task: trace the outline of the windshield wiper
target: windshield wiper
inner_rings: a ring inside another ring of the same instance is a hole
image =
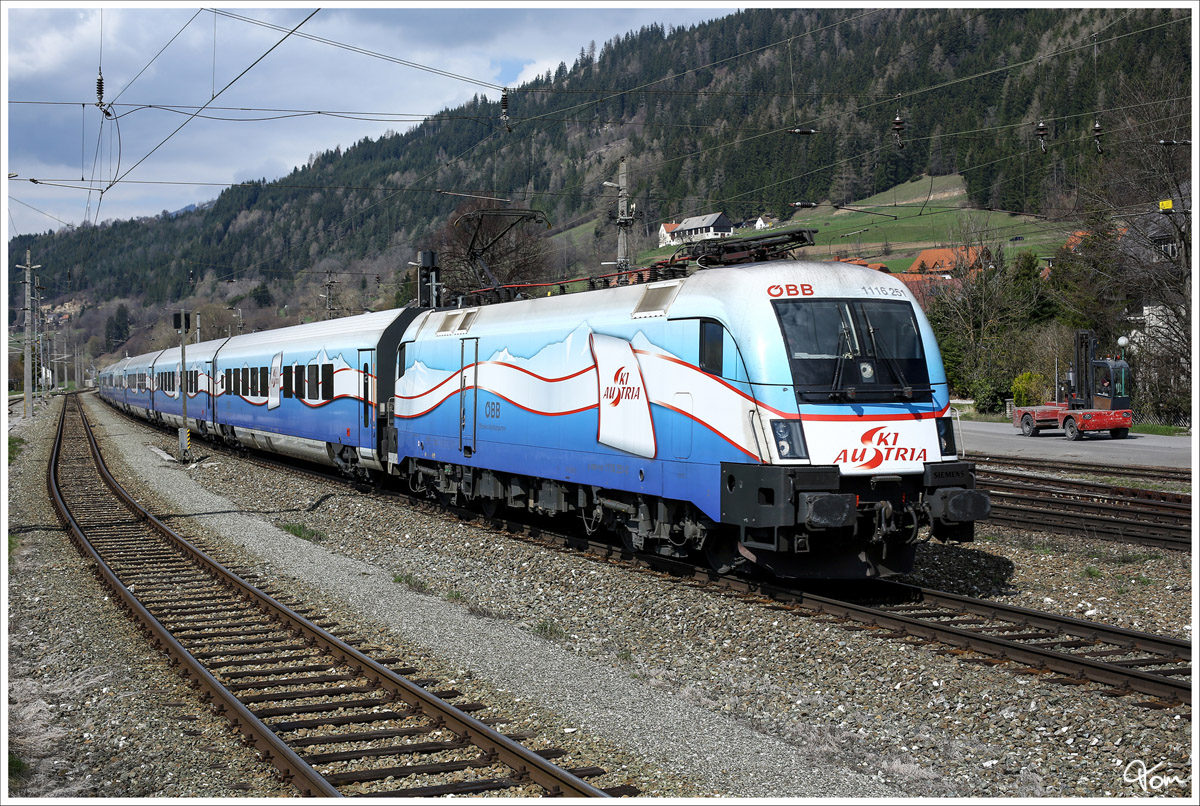
[[[851,357],[850,348],[850,338],[848,328],[843,319],[838,343],[836,348],[837,356],[833,377],[829,393],[829,399],[835,400],[843,398],[853,400],[856,396],[855,386],[842,390],[841,381],[846,360]],[[845,352],[841,349],[844,342],[846,346]]]
[[[900,385],[898,391],[902,397],[910,400],[913,396],[913,390],[906,380],[897,362],[888,354],[880,350],[875,337],[875,330],[865,306],[863,306],[862,313],[867,325],[868,333],[874,353],[886,363],[894,378]]]

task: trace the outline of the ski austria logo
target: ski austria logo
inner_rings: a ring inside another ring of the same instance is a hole
[[[615,407],[623,400],[641,400],[642,390],[640,386],[630,385],[630,373],[624,365],[614,373],[612,385],[606,386],[603,395],[603,400],[608,402],[608,405]]]
[[[834,461],[839,464],[857,463],[856,468],[873,469],[878,467],[885,461],[924,461],[928,458],[926,449],[905,447],[898,444],[900,434],[896,432],[889,432],[885,425],[867,430],[860,439],[863,448],[843,449],[839,452]]]

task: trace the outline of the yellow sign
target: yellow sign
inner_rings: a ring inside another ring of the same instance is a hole
[[[1173,209],[1173,200],[1165,200],[1159,202],[1159,210],[1169,210]]]

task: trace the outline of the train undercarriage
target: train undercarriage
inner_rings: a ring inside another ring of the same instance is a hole
[[[935,474],[928,469],[925,476],[840,477],[837,467],[814,468],[740,465],[723,465],[722,523],[715,522],[688,502],[408,457],[389,469],[414,493],[427,495],[441,503],[466,505],[490,518],[510,509],[547,517],[579,517],[587,534],[608,533],[628,550],[707,564],[718,572],[758,569],[779,578],[857,578],[882,577],[911,571],[916,545],[934,538],[946,542],[972,541],[974,520],[987,516],[987,493],[975,492],[972,468],[967,462],[931,465],[937,472],[933,485],[925,483]]]

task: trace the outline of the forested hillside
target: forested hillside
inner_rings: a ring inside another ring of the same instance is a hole
[[[786,220],[794,200],[850,202],[921,175],[962,174],[973,207],[1063,216],[1077,205],[1076,187],[1095,166],[1094,124],[1101,123],[1105,148],[1119,148],[1123,140],[1188,133],[1191,16],[1181,9],[752,9],[688,29],[651,26],[605,43],[582,43],[577,60],[509,92],[507,122],[498,97],[478,98],[405,132],[331,149],[278,180],[230,187],[205,209],[18,237],[10,241],[10,324],[20,304],[19,263],[29,247],[40,265],[48,302],[76,298],[94,311],[125,301],[135,327],[149,321],[137,309],[190,299],[195,304],[271,306],[280,325],[315,309],[319,284],[337,281],[343,310],[404,300],[406,264],[463,201],[438,190],[499,196],[546,212],[557,232],[594,219],[603,227],[616,195],[599,184],[616,178],[618,159],[625,157],[643,236],[656,231],[660,222],[723,209],[733,220],[764,213]],[[1181,111],[1136,134],[1117,127],[1113,109],[1139,87],[1185,98]],[[551,266],[554,271],[590,270],[615,255],[615,237],[595,241],[602,253],[566,252]],[[1033,127],[1043,120],[1048,132],[1040,143]]]

